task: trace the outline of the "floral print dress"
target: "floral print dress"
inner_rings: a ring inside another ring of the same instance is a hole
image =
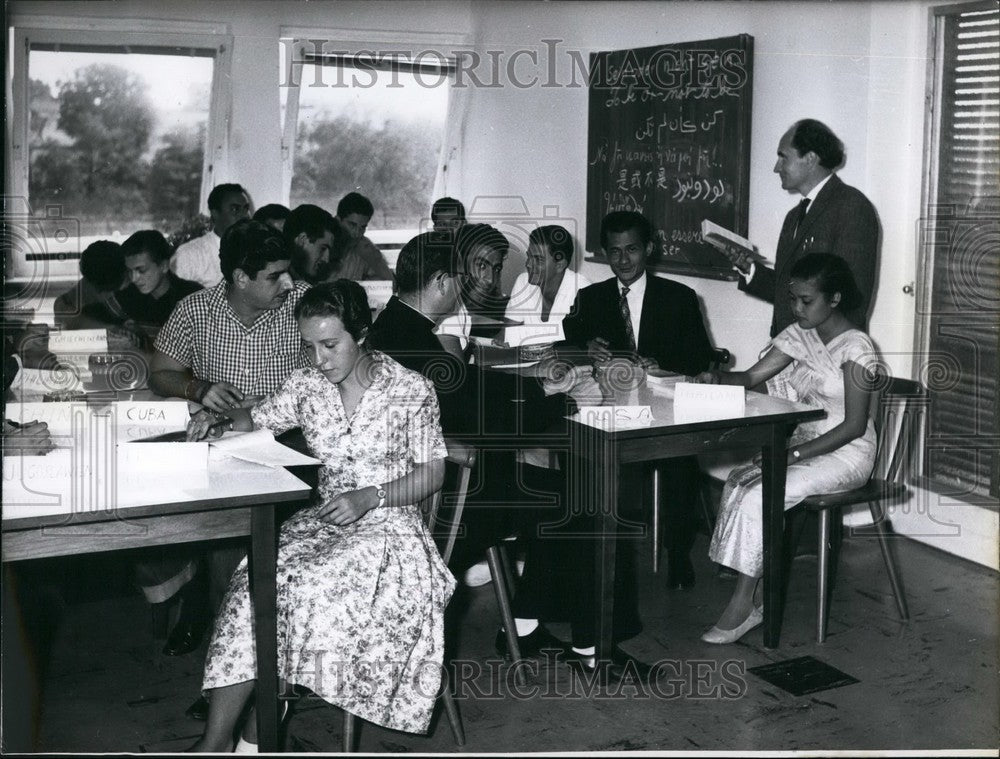
[[[813,329],[806,330],[793,323],[772,340],[773,346],[794,360],[781,374],[786,375],[787,389],[780,395],[810,406],[820,406],[828,412],[825,418],[800,424],[791,436],[789,449],[815,438],[843,422],[846,410],[843,364],[850,361],[871,371],[878,367],[878,354],[868,335],[856,329],[847,330],[824,344]],[[721,505],[709,552],[710,559],[751,577],[762,577],[763,557],[762,514],[762,472],[755,464],[749,463],[735,468],[728,477],[723,490]],[[810,495],[851,490],[867,482],[874,464],[876,441],[873,420],[869,417],[865,433],[834,451],[789,465],[787,469],[784,507],[788,510]]]
[[[369,386],[348,419],[337,387],[313,367],[293,372],[280,388],[252,409],[253,424],[277,434],[300,425],[312,453],[322,461],[318,503],[299,511],[281,527],[278,552],[277,581],[279,677],[309,689],[326,701],[368,721],[392,729],[422,734],[428,728],[441,679],[443,655],[443,612],[456,584],[425,528],[418,504],[373,509],[351,525],[335,526],[316,517],[321,504],[341,493],[393,481],[409,473],[417,465],[447,456],[440,425],[438,404],[432,383],[382,354],[373,352]],[[246,559],[235,571],[216,623],[205,666],[203,686],[206,690],[255,679],[255,651]]]

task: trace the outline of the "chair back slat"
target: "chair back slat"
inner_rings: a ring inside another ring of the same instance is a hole
[[[448,449],[447,464],[458,469],[456,484],[450,495],[454,496],[454,510],[450,521],[446,526],[448,531],[440,536],[434,536],[439,525],[440,511],[443,500],[444,488],[440,489],[423,500],[421,506],[429,532],[437,540],[442,558],[446,564],[450,561],[458,534],[471,480],[471,473],[477,458],[477,450],[473,447],[450,439],[447,443]]]
[[[877,450],[874,475],[891,482],[896,481],[903,466],[908,461],[913,449],[913,436],[917,433],[916,417],[926,395],[921,384],[912,380],[884,375],[879,375],[876,381],[877,392],[873,396],[873,402],[877,401],[877,412],[874,419],[877,438]]]

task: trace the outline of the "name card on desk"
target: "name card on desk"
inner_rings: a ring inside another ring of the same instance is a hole
[[[674,403],[674,421],[680,423],[718,419],[727,419],[741,417],[745,412],[745,388],[737,386],[702,384],[679,382],[675,384]]]
[[[649,426],[653,420],[650,406],[580,406],[578,410],[579,421],[587,425],[610,431],[618,429],[625,429],[645,427]]]
[[[83,390],[80,372],[70,368],[63,370],[52,370],[21,367],[12,382],[11,389],[18,398],[39,397],[52,393],[78,392]]]
[[[24,425],[34,421],[47,423],[50,434],[59,435],[69,434],[72,430],[74,417],[78,419],[77,424],[81,427],[87,424],[91,415],[91,410],[85,402],[26,402],[7,404],[5,414],[7,418]]]
[[[115,411],[117,427],[127,440],[185,430],[190,417],[187,401],[172,401],[136,402],[116,402],[112,404]]]
[[[48,344],[50,353],[85,353],[108,352],[107,329],[85,329],[83,330],[63,330],[50,332]]]

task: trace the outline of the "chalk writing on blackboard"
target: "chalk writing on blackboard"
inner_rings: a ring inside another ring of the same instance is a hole
[[[735,276],[727,259],[701,239],[701,222],[705,218],[745,236],[747,232],[750,121],[752,96],[752,36],[742,35],[720,39],[592,54],[589,112],[587,249],[600,252],[599,225],[604,215],[613,210],[635,210],[650,218],[655,231],[653,264],[659,269],[700,276],[731,279]]]

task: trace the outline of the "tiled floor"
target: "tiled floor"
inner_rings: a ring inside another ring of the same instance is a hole
[[[646,660],[666,660],[657,694],[626,687],[587,695],[565,665],[539,666],[518,695],[510,692],[506,668],[488,664],[498,617],[490,585],[474,589],[459,645],[459,705],[467,739],[464,749],[457,747],[442,715],[427,736],[413,736],[362,724],[359,749],[365,752],[480,752],[664,750],[987,749],[998,747],[998,575],[908,540],[895,541],[912,616],[908,624],[898,620],[876,543],[856,538],[845,542],[826,644],[815,643],[814,614],[815,561],[794,561],[780,649],[764,650],[759,628],[737,645],[718,647],[701,644],[699,634],[715,619],[729,593],[731,582],[716,576],[702,537],[694,551],[699,584],[691,592],[665,592],[644,561],[640,583],[645,631],[625,646]],[[58,560],[31,568],[35,574],[58,571],[66,576],[51,586],[63,596],[35,592],[34,605],[48,610],[52,643],[42,694],[37,748],[57,752],[173,752],[191,745],[202,725],[185,717],[184,710],[197,694],[204,648],[186,657],[165,658],[152,635],[147,608],[126,583],[127,565],[120,555],[94,560]],[[745,671],[752,666],[810,655],[858,679],[857,684],[795,697]],[[340,751],[341,712],[314,698],[299,701],[288,724],[287,750],[306,752]],[[567,629],[554,624],[553,632],[566,637]],[[4,688],[13,686],[6,666]]]

